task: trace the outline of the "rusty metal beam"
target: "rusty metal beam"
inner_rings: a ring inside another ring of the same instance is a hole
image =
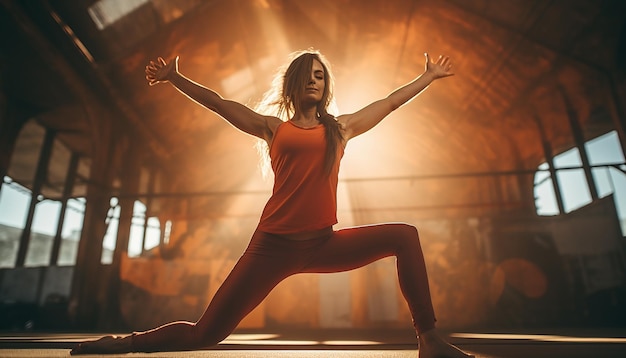
[[[537,126],[542,143],[545,157],[548,168],[549,171],[553,189],[557,203],[558,208],[560,214],[566,213],[565,212],[564,204],[561,192],[559,183],[557,179],[552,149],[547,137],[545,131],[541,118],[535,114],[534,118]]]
[[[35,209],[42,187],[46,180],[50,160],[55,136],[54,130],[47,129],[45,135],[43,145],[41,146],[39,158],[34,180],[27,217],[22,231],[15,263],[15,267],[23,267],[25,263],[27,253],[30,241],[31,233],[31,227],[33,222]]]
[[[571,41],[558,48],[546,42],[543,38],[536,36],[532,36],[497,19],[489,18],[467,6],[463,6],[463,2],[449,1],[452,5],[467,13],[485,20],[498,27],[515,34],[525,41],[528,41],[552,52],[556,53],[559,57],[557,61],[569,60],[583,65],[603,75],[609,83],[610,98],[609,99],[614,107],[616,114],[612,117],[614,125],[620,139],[623,154],[626,156],[626,112],[617,92],[617,87],[614,76],[611,70],[587,59],[571,53],[571,49],[586,32],[601,20],[601,16],[596,16],[588,27],[570,37]],[[527,101],[531,93],[548,78],[552,77],[556,72],[558,62],[555,62],[550,70],[535,80],[523,90],[517,101],[510,104],[509,108],[498,115],[499,118],[504,118],[510,114],[516,108]],[[602,2],[603,7],[597,14],[612,12],[608,5],[613,5],[620,6],[625,9],[615,9],[615,13],[622,13],[626,8],[625,2]]]
[[[98,108],[104,103],[102,99],[108,99],[114,106],[113,110],[117,112],[135,127],[140,135],[157,157],[164,159],[169,158],[169,152],[164,146],[162,141],[151,128],[147,126],[133,108],[119,95],[111,82],[97,69],[96,64],[90,61],[88,56],[79,48],[69,32],[71,30],[46,2],[42,2],[43,10],[47,11],[50,17],[50,21],[56,23],[59,31],[63,32],[76,51],[74,55],[80,54],[84,62],[81,67],[90,69],[90,83],[86,83],[86,79],[74,68],[68,59],[54,43],[43,33],[41,29],[18,2],[7,0],[0,0],[0,4],[13,18],[32,46],[54,71],[59,72],[65,83],[87,109],[94,106]]]
[[[52,266],[57,266],[59,254],[62,238],[62,232],[64,224],[68,201],[71,195],[74,185],[80,156],[76,153],[72,153],[68,167],[64,186],[62,196],[60,214],[58,219],[57,230],[54,238],[53,245],[50,256],[49,265]]]

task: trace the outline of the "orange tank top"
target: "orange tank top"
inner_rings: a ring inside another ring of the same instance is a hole
[[[262,213],[258,229],[265,232],[279,234],[290,234],[317,230],[333,225],[337,223],[336,209],[337,205],[336,196],[338,177],[339,163],[343,153],[343,147],[339,144],[337,158],[329,176],[324,171],[324,158],[326,146],[325,129],[322,124],[309,128],[301,128],[289,121],[279,125],[274,135],[269,152],[272,168],[275,178],[272,195],[268,201]]]

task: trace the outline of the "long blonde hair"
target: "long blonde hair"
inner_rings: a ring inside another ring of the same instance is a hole
[[[319,51],[310,49],[303,51],[298,51],[291,54],[291,60],[287,68],[282,68],[272,82],[272,86],[265,94],[262,100],[254,109],[259,113],[276,116],[284,121],[289,120],[295,113],[310,77],[313,60],[319,61],[324,69],[324,79],[325,83],[324,92],[317,108],[318,119],[325,127],[326,145],[324,168],[326,175],[330,173],[337,159],[337,149],[343,139],[339,124],[334,116],[327,111],[333,102],[334,80],[329,63]],[[269,169],[269,156],[267,142],[260,141],[257,147],[261,152],[262,158],[261,167],[265,174]]]

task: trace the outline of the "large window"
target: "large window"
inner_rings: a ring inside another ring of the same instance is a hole
[[[209,2],[205,0],[99,0],[95,1],[89,1],[91,4],[86,11],[99,31],[104,41],[114,44],[111,48],[112,51],[122,51],[131,47],[160,29],[167,24],[180,18],[187,13],[192,12],[196,7]],[[114,53],[108,55],[115,57]]]
[[[626,167],[620,142],[616,132],[614,131],[589,141],[584,146],[591,165],[594,184],[600,198],[613,194],[622,228],[622,232],[626,234]],[[577,148],[573,148],[554,157],[554,163],[558,185],[563,202],[563,206],[566,213],[572,211],[590,203],[591,199],[589,188],[582,166],[580,154]],[[536,208],[539,215],[557,215],[559,212],[551,176],[546,162],[539,165],[534,179],[535,187]]]
[[[147,206],[140,201],[135,201],[129,239],[128,256],[133,257],[140,256],[143,252],[159,245],[161,237],[161,231],[160,220],[156,217],[149,217],[146,219]]]
[[[15,182],[9,177],[5,177],[0,196],[0,267],[14,267],[22,233],[28,212],[28,208],[31,198],[31,193],[29,189]],[[59,223],[60,214],[62,206],[60,201],[44,200],[39,196],[35,209],[31,230],[31,235],[24,266],[49,266],[53,242]],[[61,236],[60,250],[57,265],[75,265],[78,243],[82,230],[85,207],[85,198],[77,198],[68,200]]]
[[[21,235],[26,219],[30,197],[30,190],[13,181],[9,176],[4,176],[4,183],[0,192],[0,268],[14,267],[19,245]]]

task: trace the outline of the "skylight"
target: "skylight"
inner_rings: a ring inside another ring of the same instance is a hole
[[[135,10],[144,4],[149,2],[149,0],[100,0],[90,6],[88,10],[89,14],[99,30],[102,30]]]

